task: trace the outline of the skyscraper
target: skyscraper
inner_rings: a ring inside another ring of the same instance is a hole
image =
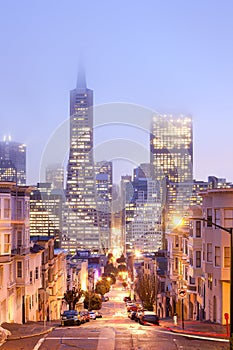
[[[171,181],[176,183],[189,182],[193,180],[193,142],[192,121],[191,117],[183,116],[183,115],[176,117],[172,115],[155,115],[152,120],[152,124],[150,142],[150,151],[153,176],[156,180],[162,180],[165,176]]]
[[[162,224],[166,228],[172,227],[175,216],[183,217],[187,214],[187,210],[189,206],[192,193],[193,181],[193,136],[192,121],[191,117],[181,115],[176,117],[172,115],[155,115],[152,120],[152,124],[150,142],[150,150],[153,179],[160,182],[161,193],[163,200],[162,206],[163,208],[163,215]]]
[[[96,189],[97,199],[96,199],[98,218],[98,223],[100,239],[100,249],[105,253],[110,247],[110,241],[111,219],[112,192],[112,173],[113,171],[112,166],[112,162],[106,161],[99,161],[101,162],[96,162],[95,166],[96,178]]]
[[[1,167],[2,168],[8,168],[8,172],[9,172],[9,168],[13,169],[13,167],[16,171],[16,176],[17,184],[20,185],[25,185],[26,183],[26,145],[21,143],[11,141],[10,137],[6,138],[3,139],[5,140],[0,142],[0,161],[3,161]],[[12,173],[9,178],[10,181],[12,181]],[[6,177],[2,180],[7,181]],[[5,174],[7,173],[6,171]]]
[[[98,224],[96,206],[96,198],[95,175],[93,156],[93,91],[87,88],[84,71],[80,71],[79,74],[76,88],[70,92],[70,147],[67,171],[66,196],[65,221],[64,238],[63,247],[73,251],[78,248],[86,248],[99,249],[99,239]]]

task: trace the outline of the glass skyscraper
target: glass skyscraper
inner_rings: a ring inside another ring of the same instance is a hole
[[[158,115],[153,116],[150,140],[150,153],[153,176],[153,179],[159,181],[163,200],[161,204],[162,204],[164,216],[162,220],[162,225],[167,228],[172,228],[174,218],[178,216],[181,218],[186,216],[192,194],[193,178],[193,135],[192,118],[188,116]]]
[[[67,171],[66,194],[66,204],[64,222],[65,227],[64,231],[63,248],[73,251],[78,248],[93,249],[99,249],[99,241],[98,220],[96,206],[96,198],[95,171],[93,157],[93,91],[87,88],[84,71],[80,71],[77,82],[76,88],[70,92],[70,147]]]

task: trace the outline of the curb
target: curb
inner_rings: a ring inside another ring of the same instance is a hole
[[[32,337],[39,336],[46,334],[54,330],[55,328],[56,327],[52,327],[46,330],[41,332],[28,335],[19,336],[7,338],[6,341],[16,340],[28,338]]]
[[[188,330],[186,331],[177,329],[173,329],[169,327],[163,327],[165,328],[171,332],[180,334],[184,336],[197,336],[201,338],[207,338],[205,337],[213,338],[217,340],[224,341],[229,341],[229,338],[223,334],[210,333],[206,332],[206,333],[195,331]]]

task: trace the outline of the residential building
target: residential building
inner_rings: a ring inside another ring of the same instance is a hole
[[[1,182],[0,185],[0,322],[11,322],[24,323],[30,316],[30,308],[29,303],[35,295],[35,290],[25,287],[30,285],[30,242],[29,205],[31,188],[23,186],[16,186],[16,184],[11,182]],[[35,298],[32,309],[35,311],[37,306],[37,302]]]
[[[231,259],[230,254],[230,234],[210,224],[212,222],[225,228],[233,228],[233,188],[221,188],[209,190],[203,193],[202,216],[203,217],[209,220],[209,222],[202,222],[202,231],[203,235],[202,250],[202,265],[205,281],[205,319],[222,324],[226,323],[224,315],[226,313],[230,314],[230,263]]]

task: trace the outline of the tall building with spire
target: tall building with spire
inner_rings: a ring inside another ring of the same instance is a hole
[[[64,223],[64,233],[62,246],[70,251],[74,251],[78,248],[91,249],[99,250],[99,239],[98,222],[96,206],[96,197],[95,174],[93,155],[93,91],[87,88],[84,69],[79,72],[76,88],[70,92],[70,147],[68,164],[67,169],[66,196],[66,203]]]

